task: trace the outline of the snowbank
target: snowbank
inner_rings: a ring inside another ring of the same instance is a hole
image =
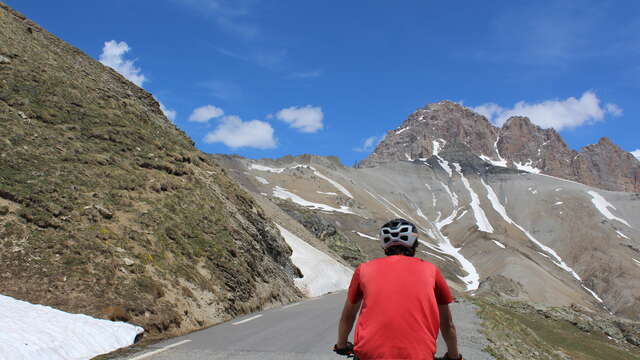
[[[310,297],[315,297],[323,294],[348,288],[353,272],[351,269],[340,263],[326,254],[310,245],[281,226],[277,225],[280,232],[293,251],[291,258],[292,262],[301,270],[304,276],[303,278],[294,280],[297,287]]]
[[[0,360],[32,359],[45,360],[66,359],[64,360],[88,359],[133,344],[135,337],[144,331],[141,327],[122,322],[114,322],[95,318],[85,315],[68,313],[46,306],[33,304],[6,296],[0,294]]]

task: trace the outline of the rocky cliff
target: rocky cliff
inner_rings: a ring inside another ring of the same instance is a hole
[[[439,153],[447,143],[462,143],[468,146],[473,153],[496,166],[509,167],[529,172],[545,174],[575,181],[608,190],[617,191],[640,192],[640,162],[631,154],[622,150],[606,138],[602,138],[597,144],[589,145],[578,151],[570,149],[558,133],[553,129],[543,129],[535,125],[526,117],[512,117],[500,128],[495,127],[483,116],[454,102],[442,101],[417,110],[396,130],[388,131],[384,139],[370,156],[357,165],[361,167],[369,167],[389,161],[423,159]]]
[[[175,335],[213,324],[270,304],[288,302],[301,296],[292,279],[300,272],[290,261],[291,251],[272,222],[250,196],[229,179],[223,170],[195,148],[191,140],[166,119],[153,96],[0,2],[0,293],[35,303],[50,305],[67,311],[125,320],[144,326],[151,336]]]

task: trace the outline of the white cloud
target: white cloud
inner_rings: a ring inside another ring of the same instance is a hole
[[[274,131],[270,124],[266,122],[258,120],[254,120],[243,122],[238,116],[230,115],[222,118],[216,129],[206,135],[204,139],[205,143],[215,143],[220,142],[231,148],[250,147],[262,149],[276,148],[276,142],[274,138]]]
[[[640,149],[638,149],[636,150],[631,152],[632,156],[633,154],[640,162]]]
[[[304,133],[313,133],[323,128],[323,113],[321,107],[314,107],[310,105],[303,107],[298,107],[294,106],[280,110],[276,115],[278,119],[288,123],[291,127],[295,128]]]
[[[591,91],[586,91],[580,98],[570,97],[564,100],[548,100],[537,103],[528,103],[524,101],[520,101],[511,108],[504,108],[494,103],[487,103],[471,109],[487,117],[490,121],[498,126],[502,126],[509,117],[516,116],[526,116],[535,124],[543,128],[555,128],[556,130],[569,129],[603,120],[606,114],[610,114],[614,116],[618,116],[622,115],[623,110],[615,104],[606,104],[603,108],[600,104],[600,101],[595,93]]]
[[[225,114],[222,109],[212,105],[206,105],[201,107],[194,109],[190,116],[189,115],[188,121],[193,122],[198,122],[203,123],[207,122],[211,119],[219,117]]]
[[[606,111],[614,116],[618,117],[623,115],[623,109],[621,108],[617,105],[612,103],[607,103],[609,104],[606,104]]]
[[[380,135],[382,136],[372,136],[365,139],[360,147],[355,148],[352,150],[359,152],[367,152],[372,150],[384,139],[385,135],[385,134]]]
[[[134,64],[135,60],[128,60],[124,59],[124,55],[131,50],[127,43],[123,41],[119,42],[112,40],[104,43],[103,49],[99,59],[101,63],[112,68],[133,83],[141,87],[143,83],[148,79],[141,73],[141,69],[136,67]]]
[[[475,112],[484,116],[489,120],[493,119],[495,115],[500,113],[505,110],[504,109],[498,105],[494,103],[485,103],[485,104],[472,108]]]
[[[167,108],[163,103],[156,99],[158,101],[161,110],[164,114],[171,122],[175,122],[176,117],[177,113],[175,110]]]

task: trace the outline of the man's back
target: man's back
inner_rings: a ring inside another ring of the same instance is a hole
[[[355,333],[355,352],[361,357],[367,359],[433,359],[439,327],[439,316],[438,305],[450,303],[452,298],[446,282],[435,265],[417,258],[399,255],[376,259],[360,265],[354,274],[349,290],[348,299],[353,305],[362,300],[362,305]]]

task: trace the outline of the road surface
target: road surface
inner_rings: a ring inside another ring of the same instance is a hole
[[[215,360],[219,359],[242,360],[262,359],[266,360],[335,359],[347,359],[333,353],[331,349],[336,340],[338,321],[345,298],[345,292],[339,292],[244,316],[210,328],[148,346],[135,353],[119,359],[138,360],[192,360],[200,359]],[[471,303],[453,304],[453,311],[463,353],[467,359],[481,360],[494,358],[481,351],[486,341],[480,334],[479,324]],[[446,350],[443,341],[439,339],[439,354]]]

